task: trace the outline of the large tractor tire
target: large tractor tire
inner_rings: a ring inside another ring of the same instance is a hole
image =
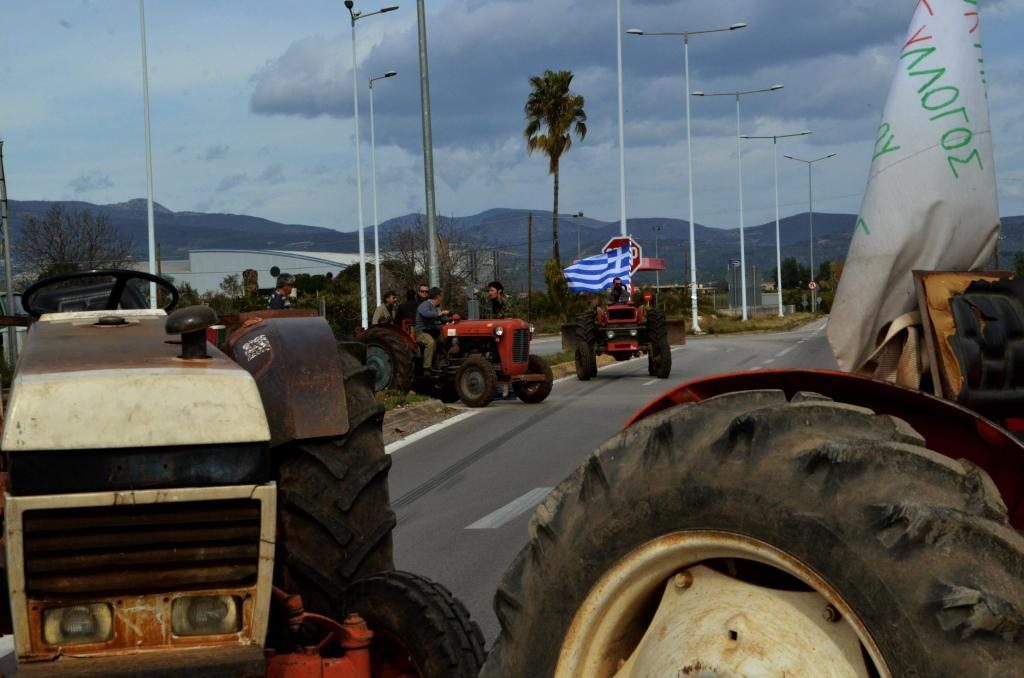
[[[477,678],[485,656],[483,635],[478,625],[470,619],[468,611],[444,586],[417,575],[399,571],[393,571],[372,576],[354,583],[345,593],[344,613],[359,613],[373,631],[374,637],[371,645],[372,675],[376,678],[386,676],[418,676],[424,678]]]
[[[341,354],[350,430],[339,438],[296,441],[274,449],[275,478],[279,489],[277,546],[274,583],[290,593],[301,594],[306,609],[329,615],[337,611],[344,589],[354,580],[394,568],[391,533],[397,519],[390,507],[387,477],[392,459],[385,454],[381,433],[383,406],[375,399],[372,386],[375,372],[342,349]]]
[[[497,385],[497,376],[493,365],[485,358],[477,353],[463,360],[455,374],[455,388],[460,400],[469,407],[474,408],[486,407],[495,397]]]
[[[576,330],[575,367],[578,380],[587,381],[597,376],[597,366],[595,349],[597,332],[595,314],[591,311],[581,313],[578,317]]]
[[[1024,659],[1024,538],[1008,525],[1006,509],[991,479],[977,467],[927,450],[921,437],[902,420],[802,393],[788,402],[780,390],[728,394],[695,404],[681,405],[649,417],[611,439],[545,499],[529,524],[530,540],[505,574],[493,603],[502,628],[481,676],[538,676],[612,676],[627,662],[620,675],[690,675],[710,666],[716,675],[873,675],[942,677],[1018,675]],[[801,637],[778,624],[779,598],[800,594],[820,603],[796,619],[820,641],[801,656]],[[747,592],[739,598],[714,594],[723,580]],[[688,601],[710,616],[671,614]],[[836,636],[846,638],[846,654],[836,657]],[[660,643],[672,645],[671,651],[649,653]],[[802,656],[816,666],[793,668]],[[747,604],[756,595],[767,607]],[[741,671],[735,661],[750,661]],[[877,668],[873,674],[856,662]],[[690,642],[693,652],[678,649]]]
[[[405,393],[412,389],[414,374],[414,359],[407,342],[393,330],[380,327],[371,327],[358,338],[366,345],[367,364],[374,369],[374,378],[373,387],[376,392],[390,389]]]
[[[650,375],[660,379],[666,379],[671,375],[672,359],[671,348],[666,339],[662,338],[650,346],[648,357],[648,370]]]
[[[553,386],[553,375],[550,367],[544,359],[536,355],[530,355],[528,361],[528,374],[544,374],[545,380],[541,382],[524,382],[514,384],[515,393],[523,403],[534,404],[544,401],[551,393]]]

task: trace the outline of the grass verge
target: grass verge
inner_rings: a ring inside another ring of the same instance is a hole
[[[393,389],[389,389],[384,391],[376,393],[377,400],[385,405],[385,410],[389,411],[409,404],[431,400],[431,398],[411,391],[407,393],[403,393]]]
[[[702,330],[707,334],[724,334],[746,332],[791,330],[825,316],[808,313],[795,313],[781,318],[776,315],[769,315],[753,317],[747,321],[743,321],[737,318],[714,316],[705,317],[701,322]]]

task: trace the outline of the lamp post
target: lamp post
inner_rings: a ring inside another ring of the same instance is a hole
[[[153,186],[152,157],[148,76],[148,67],[145,22],[144,0],[139,0],[139,8],[144,107],[144,121],[147,191],[147,227],[149,270],[150,275],[156,275],[157,269],[155,250],[155,232]],[[156,283],[150,281],[150,309],[157,309],[157,290]]]
[[[581,220],[584,215],[583,211],[580,211],[572,215],[576,221],[577,231],[577,260],[581,260],[581,249],[580,226]]]
[[[726,96],[735,97],[736,103],[738,166],[739,191],[740,243],[741,265],[741,278],[742,320],[748,320],[747,290],[745,255],[744,220],[742,161],[742,143],[740,127],[740,101],[742,96],[750,94],[772,92],[782,90],[784,85],[773,85],[772,87],[750,90],[707,94],[703,92],[692,92],[693,96],[709,97]]]
[[[617,64],[618,102],[619,165],[620,185],[620,236],[628,236],[626,201],[626,196],[624,146],[624,105],[623,82],[622,33],[622,21],[621,0],[616,0],[616,8]]]
[[[652,230],[654,231],[655,241],[655,257],[656,259],[660,258],[659,246],[660,232],[663,227],[660,223],[656,225],[652,225]],[[660,269],[656,269],[656,308],[660,303]]]
[[[655,32],[651,33],[638,29],[630,29],[626,33],[639,36],[682,36],[684,40],[684,62],[685,84],[688,179],[689,223],[690,247],[690,275],[692,318],[692,328],[695,333],[701,333],[698,315],[698,287],[696,270],[693,183],[690,99],[689,95],[690,89],[688,48],[690,36],[707,33],[728,32],[748,27],[746,23],[735,23],[727,27],[694,31],[674,32]]]
[[[777,145],[778,139],[811,135],[812,131],[806,130],[801,132],[788,134],[763,136],[743,135],[742,139],[771,139],[773,143],[773,156],[775,191],[775,213],[777,268],[778,317],[784,317],[782,293],[781,256],[780,222],[779,205],[779,181],[777,155]]]
[[[396,76],[397,72],[392,70],[386,72],[381,76],[369,78],[370,107],[371,141],[372,185],[374,228],[374,252],[376,287],[376,303],[378,307],[382,303],[381,286],[381,274],[378,227],[379,223],[377,194],[375,148],[375,135],[373,83],[378,80],[389,78]]]
[[[427,42],[425,0],[417,0],[418,52],[420,74],[421,120],[424,160],[425,203],[428,237],[428,277],[430,285],[436,287],[440,285],[438,265],[435,190],[432,136],[428,54]]]
[[[807,160],[788,155],[784,156],[788,159],[805,163],[808,168],[809,210],[810,259],[810,276],[812,281],[815,281],[816,273],[814,267],[814,247],[813,224],[813,187],[812,168],[815,163],[832,158],[838,155],[837,153],[832,153],[813,160]],[[812,313],[816,311],[816,288],[812,290]]]
[[[358,233],[359,255],[361,321],[363,327],[369,327],[369,321],[367,293],[365,239],[363,224],[362,189],[361,178],[360,140],[358,90],[358,73],[356,31],[356,22],[360,19],[375,15],[397,10],[398,5],[388,5],[376,11],[365,14],[355,9],[353,0],[344,0],[344,4],[350,13],[352,37],[352,53],[355,141],[355,159],[357,179],[357,227]]]

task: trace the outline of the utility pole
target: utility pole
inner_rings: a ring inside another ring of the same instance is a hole
[[[532,276],[533,270],[532,266],[533,262],[532,251],[532,230],[533,218],[532,211],[528,213],[528,259],[527,282],[527,317],[528,321],[532,321]]]
[[[3,141],[0,139],[0,228],[2,226],[3,244],[6,284],[6,309],[8,314],[14,316],[13,278],[11,265],[9,223],[8,216],[8,201],[6,189],[6,183],[3,164]],[[8,326],[7,333],[8,348],[7,352],[8,366],[13,368],[17,359],[16,329],[14,325]]]
[[[659,241],[660,231],[663,226],[659,224],[652,226],[655,234],[655,259],[659,258]],[[655,306],[656,308],[660,307],[660,270],[656,270],[656,289]]]
[[[428,233],[428,276],[431,286],[439,286],[438,257],[436,243],[436,220],[435,191],[429,82],[429,72],[426,27],[425,0],[417,0],[417,11],[422,121],[422,130],[424,154],[425,197]]]

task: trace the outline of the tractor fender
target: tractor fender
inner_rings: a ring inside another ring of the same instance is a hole
[[[337,342],[330,327],[324,319],[317,317],[255,317],[247,320],[229,337],[227,351],[240,366],[252,374],[258,387],[270,429],[272,447],[295,440],[339,436],[349,432],[349,420],[346,404],[343,370]]]
[[[1010,523],[1019,530],[1024,526],[1024,445],[1008,430],[979,414],[957,404],[919,391],[876,380],[840,372],[820,370],[768,370],[725,374],[686,383],[659,397],[640,410],[626,425],[626,429],[647,417],[676,405],[697,402],[732,392],[758,390],[783,390],[788,398],[799,392],[817,393],[839,402],[863,407],[904,420],[925,438],[928,448],[955,460],[966,460],[986,471],[998,488],[1009,511]]]
[[[386,332],[391,333],[401,338],[411,354],[416,355],[419,351],[419,346],[414,338],[412,330],[407,330],[395,324],[385,323],[383,324],[375,325],[368,329],[364,329],[360,328],[356,330],[355,335],[356,339],[362,340],[362,335],[371,331],[378,333]]]

